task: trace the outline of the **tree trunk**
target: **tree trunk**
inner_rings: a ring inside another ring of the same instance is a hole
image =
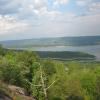
[[[40,66],[41,77],[41,81],[44,94],[45,98],[45,100],[48,100],[47,92],[45,84],[43,77],[43,75],[41,65]]]

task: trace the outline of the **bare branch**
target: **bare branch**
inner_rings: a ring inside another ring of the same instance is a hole
[[[36,87],[41,87],[43,85],[33,85]]]
[[[58,80],[56,80],[52,82],[52,84],[47,87],[46,90],[47,90]]]

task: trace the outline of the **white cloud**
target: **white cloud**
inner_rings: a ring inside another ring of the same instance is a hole
[[[85,2],[81,0],[82,1],[77,1],[77,5],[81,6],[85,6],[86,4],[86,2]]]
[[[35,25],[31,23],[22,23],[18,21],[14,20],[14,23],[13,20],[9,20],[9,18],[5,18],[4,21],[5,19],[7,20],[2,22],[5,23],[6,28],[2,30],[2,39],[3,37],[16,39],[19,38],[23,38],[24,35],[24,38],[28,38],[45,37],[66,36],[74,36],[85,35],[83,36],[88,35],[100,35],[100,30],[99,25],[100,27],[100,22],[99,17],[100,19],[100,14],[96,15],[90,15],[86,16],[74,17],[73,13],[72,15],[68,14],[67,16],[66,14],[66,17],[61,16],[61,19],[60,18],[57,22],[56,20],[52,21],[49,21],[49,20],[42,23],[36,26],[37,25],[33,26]],[[69,22],[65,19],[68,17],[70,16],[74,19]],[[7,30],[6,33],[7,34],[3,34],[6,32],[3,30]],[[62,17],[63,18],[63,22],[62,19]],[[60,22],[59,22],[60,20],[62,21]]]
[[[43,8],[39,10],[35,10],[35,12],[41,20],[46,21],[50,20],[54,20],[55,18],[60,16],[61,14],[61,12],[57,11],[48,11],[46,7]]]
[[[57,9],[55,11],[55,9],[51,7],[50,9],[48,6],[48,0],[13,0],[12,4],[9,0],[3,0],[7,2],[1,2],[0,0],[0,3],[2,3],[2,7],[0,4],[0,8],[2,8],[2,12],[0,9],[0,15],[1,13],[0,20],[0,39],[5,38],[12,38],[14,39],[18,37],[19,38],[28,38],[37,37],[56,36],[67,36],[86,35],[99,35],[100,30],[99,25],[100,27],[100,2],[91,2],[94,0],[76,0],[77,5],[87,9],[86,12],[89,12],[84,16],[77,16],[77,14],[70,12],[63,12]],[[60,6],[68,4],[69,0],[53,0],[53,6],[57,7],[57,6],[61,7]],[[8,5],[9,3],[9,7]],[[10,6],[11,4],[11,8]],[[12,12],[11,10],[12,8]]]
[[[89,8],[89,12],[93,14],[100,13],[100,2],[95,2],[94,4],[93,2]]]
[[[63,5],[67,4],[69,0],[54,0],[53,5],[56,6]]]
[[[81,7],[85,6],[89,6],[92,1],[93,0],[77,0],[76,3],[77,5]]]
[[[33,0],[33,3],[34,9],[40,9],[44,7],[46,7],[47,3],[46,0]]]
[[[20,7],[17,6],[20,6],[20,4],[15,2],[15,0],[9,0],[11,1],[7,0],[0,0],[0,14],[5,15],[6,14],[10,14],[17,13]]]
[[[24,27],[24,28],[28,25],[25,23],[21,22],[17,20],[13,17],[9,16],[0,16],[0,35],[7,34],[9,34],[10,29],[11,30],[15,30],[13,31],[21,29]]]

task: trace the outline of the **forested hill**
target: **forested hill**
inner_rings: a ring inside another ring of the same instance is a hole
[[[92,61],[96,59],[97,58],[93,55],[87,53],[79,52],[66,51],[60,52],[44,51],[37,51],[36,53],[42,58],[50,58],[58,60],[78,60],[85,61],[87,60],[90,61],[88,60]]]
[[[81,62],[73,60],[71,61],[62,61],[50,59],[41,59],[35,52],[31,51],[26,51],[8,50],[1,47],[3,46],[0,46],[0,100],[100,100],[100,64],[99,60],[98,62],[91,61],[93,62]]]
[[[49,38],[45,38],[31,39],[17,40],[2,41],[0,41],[0,44],[4,45],[6,47],[24,47],[39,46],[69,46],[69,45],[74,46],[78,46],[82,45],[80,46],[89,45],[96,45],[100,44],[100,36],[81,36],[79,37],[63,37]]]

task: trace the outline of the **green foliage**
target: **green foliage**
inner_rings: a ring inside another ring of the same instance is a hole
[[[86,88],[87,93],[92,96],[94,96],[95,92],[96,78],[95,74],[93,73],[91,72],[93,71],[90,71],[83,73],[83,75],[81,79],[82,86],[85,90]],[[91,98],[92,100],[92,97]]]
[[[22,86],[24,82],[22,82],[24,78],[23,73],[21,71],[22,68],[21,67],[22,65],[14,63],[14,61],[11,62],[11,61],[5,58],[4,58],[1,65],[0,64],[1,72],[1,79],[9,84],[21,85]]]
[[[42,61],[42,63],[43,69],[47,77],[48,75],[48,77],[54,74],[55,72],[56,74],[55,63],[55,62],[50,59],[49,59]]]
[[[6,51],[2,46],[0,43],[0,55],[5,55],[5,51]]]
[[[55,60],[47,59],[44,60],[39,58],[39,57],[36,53],[28,51],[22,51],[6,50],[5,54],[3,54],[4,50],[1,46],[0,48],[0,54],[1,52],[0,61],[0,80],[6,83],[7,84],[11,84],[19,86],[25,88],[29,94],[29,95],[33,95],[37,100],[45,100],[45,96],[43,90],[45,87],[46,89],[47,95],[47,99],[50,100],[99,100],[100,96],[100,63],[98,62],[91,62],[85,63],[74,61],[70,61],[64,62]],[[44,87],[43,87],[41,79],[41,71],[42,73],[42,78],[44,82]]]
[[[12,50],[8,50],[6,53],[6,55],[1,58],[0,63],[0,68],[1,68],[0,72],[0,76],[2,80],[10,84],[14,84],[20,86],[22,86],[26,88],[29,88],[29,82],[28,84],[29,78],[29,74],[31,74],[30,71],[30,67],[33,65],[31,64],[35,62],[34,61],[38,60],[38,56],[34,53],[32,52],[25,52],[27,51],[23,52],[25,51],[21,52],[17,52]]]
[[[38,53],[41,58],[45,58],[49,57],[55,59],[61,60],[70,59],[68,60],[72,59],[75,60],[73,59],[78,60],[86,60],[87,58],[87,60],[91,59],[95,59],[95,56],[87,53],[80,52],[66,51],[58,51],[60,52],[55,51],[51,52],[53,51],[39,51],[38,50],[37,55]]]

